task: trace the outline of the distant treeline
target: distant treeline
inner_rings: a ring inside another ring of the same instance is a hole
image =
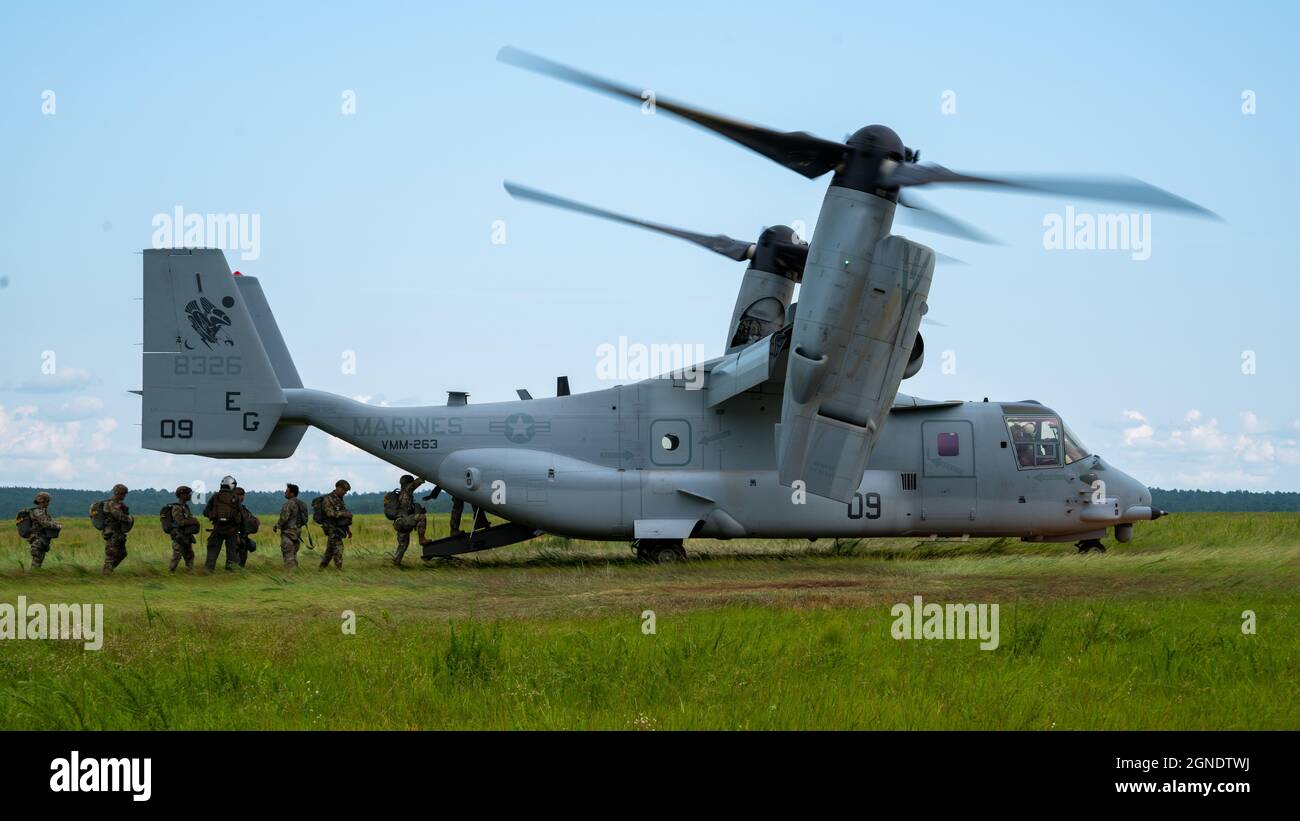
[[[1151,488],[1154,506],[1172,512],[1300,512],[1300,492],[1281,491],[1256,492],[1236,490],[1231,491],[1175,490]]]
[[[0,515],[12,518],[20,509],[32,507],[33,498],[38,491],[44,489],[52,495],[51,511],[56,518],[86,517],[92,503],[110,497],[109,491],[63,490],[54,488],[0,487]],[[130,489],[126,502],[133,515],[155,514],[165,505],[175,500],[174,489]],[[249,491],[244,504],[254,513],[260,516],[278,514],[284,500],[282,491]],[[382,492],[350,493],[346,499],[347,506],[354,514],[382,513]],[[422,503],[429,512],[446,512],[450,510],[452,499],[446,494],[440,494],[438,499]],[[302,490],[299,497],[307,503],[321,492]],[[417,500],[427,492],[430,486],[425,484],[417,494]],[[195,509],[201,506],[192,504]]]
[[[1152,488],[1153,505],[1171,512],[1300,512],[1300,492],[1277,492],[1170,490]],[[56,517],[87,516],[91,504],[110,495],[108,491],[63,490],[48,488],[53,497],[51,508]],[[172,491],[157,489],[132,489],[126,501],[134,513],[154,513],[175,498]],[[30,507],[38,488],[24,487],[0,487],[0,515],[11,516],[21,509]],[[256,491],[247,493],[246,504],[256,515],[277,514],[283,502],[282,491]],[[348,494],[347,506],[355,513],[382,513],[382,492]],[[448,512],[452,501],[447,494],[441,494],[438,499],[421,503],[431,512]],[[301,495],[302,500],[307,501],[321,493],[303,490]],[[427,484],[420,494],[427,490]]]

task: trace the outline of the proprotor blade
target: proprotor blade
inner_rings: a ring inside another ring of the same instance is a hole
[[[732,238],[722,234],[708,235],[687,231],[598,208],[514,183],[506,181],[503,186],[512,197],[531,201],[645,229],[685,240],[737,261],[743,261],[752,255],[753,243]]]
[[[1183,211],[1218,219],[1218,215],[1206,208],[1162,189],[1131,177],[1010,176],[994,177],[961,173],[936,165],[900,164],[893,169],[882,183],[887,186],[905,187],[933,184],[958,184],[1015,189],[1026,192],[1049,195],[1061,195],[1139,205],[1170,210]]]
[[[846,150],[843,144],[825,140],[803,132],[782,132],[711,113],[669,100],[655,94],[652,99],[655,110],[662,109],[736,142],[809,178],[816,178],[834,169],[840,162]],[[497,60],[573,84],[641,104],[648,100],[647,91],[624,85],[569,67],[507,45],[499,51]]]
[[[972,241],[991,244],[998,244],[996,240],[972,226],[929,205],[912,193],[899,192],[898,203],[906,209],[896,213],[920,228]]]

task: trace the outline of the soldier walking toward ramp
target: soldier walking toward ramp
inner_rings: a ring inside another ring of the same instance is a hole
[[[334,491],[322,498],[321,505],[324,520],[322,526],[327,538],[326,549],[320,566],[322,570],[327,568],[332,559],[337,569],[342,569],[344,547],[343,538],[351,536],[350,527],[354,515],[347,509],[343,498],[350,489],[350,483],[341,479],[336,483]]]
[[[286,500],[281,509],[278,521],[272,530],[280,534],[282,558],[286,569],[296,569],[298,565],[297,556],[301,539],[301,528],[306,526],[309,517],[307,507],[299,498],[299,489],[296,484],[288,483],[284,495]]]
[[[234,490],[237,483],[233,477],[227,476],[221,480],[221,489],[209,499],[202,514],[212,522],[211,533],[207,541],[207,552],[205,566],[208,571],[215,571],[218,557],[224,545],[226,554],[225,566],[228,571],[238,564],[240,549],[240,517],[239,506]]]
[[[256,552],[256,544],[251,535],[257,533],[260,527],[260,521],[245,505],[246,492],[244,488],[236,486],[235,495],[239,510],[239,541],[238,562],[240,567],[245,567],[249,552]]]
[[[412,531],[417,532],[421,547],[430,542],[426,535],[427,527],[426,510],[414,500],[414,493],[427,481],[422,478],[418,479],[410,475],[403,475],[400,479],[400,489],[394,494],[388,494],[385,498],[385,514],[391,518],[396,532],[396,550],[393,555],[392,562],[394,566],[401,567],[404,555],[409,546]]]
[[[172,554],[169,563],[169,571],[175,571],[183,559],[188,571],[193,569],[195,557],[193,546],[201,526],[188,507],[192,496],[192,490],[187,486],[179,486],[175,493],[177,501],[166,506],[160,513],[164,531],[171,539]]]
[[[42,566],[45,555],[50,550],[50,541],[58,536],[62,526],[51,517],[48,511],[51,500],[50,493],[42,491],[36,494],[33,501],[35,506],[23,514],[19,514],[20,537],[24,527],[21,520],[27,519],[27,538],[30,548],[33,569],[38,569]]]
[[[92,521],[102,530],[105,547],[105,557],[102,570],[103,574],[111,574],[115,569],[127,556],[127,535],[135,523],[124,500],[129,490],[124,484],[116,484],[112,489],[112,498],[92,505]],[[99,515],[95,514],[95,507],[99,507]]]

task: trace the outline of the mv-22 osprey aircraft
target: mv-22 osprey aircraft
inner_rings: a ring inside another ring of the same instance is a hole
[[[221,251],[207,249],[160,249],[144,251],[143,447],[220,458],[289,458],[310,425],[322,429],[507,522],[425,545],[425,560],[517,543],[544,532],[579,538],[629,541],[641,559],[663,562],[685,558],[684,539],[1010,536],[1036,542],[1075,542],[1081,551],[1100,549],[1109,528],[1120,543],[1132,539],[1134,523],[1161,517],[1146,487],[1086,448],[1055,411],[1035,401],[927,401],[899,393],[900,383],[923,366],[920,330],[936,259],[934,250],[890,232],[897,209],[932,229],[976,240],[977,231],[918,202],[911,190],[924,185],[958,184],[1110,200],[1209,214],[1186,200],[1133,179],[991,178],[918,163],[918,154],[886,126],[866,126],[841,143],[739,122],[657,97],[655,107],[732,140],[810,179],[832,174],[814,233],[806,245],[787,227],[767,228],[754,243],[643,222],[508,183],[512,195],[622,221],[685,239],[747,265],[731,317],[724,355],[684,372],[572,396],[563,377],[556,397],[471,405],[454,396],[445,407],[377,408],[303,385],[257,279],[233,275]],[[643,92],[507,47],[499,60],[642,105]]]

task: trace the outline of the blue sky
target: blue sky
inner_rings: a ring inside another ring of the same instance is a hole
[[[260,278],[308,385],[391,404],[443,402],[447,389],[470,391],[473,402],[513,399],[516,386],[547,395],[562,372],[578,391],[599,388],[597,348],[626,336],[631,342],[698,345],[719,354],[742,267],[680,243],[508,199],[503,178],[694,230],[752,237],[770,223],[815,222],[825,187],[686,125],[496,63],[496,51],[507,43],[742,119],[837,139],[867,123],[888,123],[927,160],[974,172],[1130,173],[1216,210],[1224,223],[1154,213],[1149,260],[1122,250],[1046,250],[1043,219],[1068,207],[1095,215],[1139,210],[1109,204],[942,189],[925,198],[1004,241],[984,247],[898,225],[895,230],[969,263],[939,269],[931,292],[926,369],[903,390],[931,398],[1039,399],[1058,409],[1090,448],[1154,486],[1300,490],[1300,421],[1295,234],[1298,8],[1291,4],[1142,3],[1034,4],[732,3],[576,4],[376,3],[360,5],[3,3],[0,16],[0,351],[0,483],[79,487],[171,485],[219,476],[231,466],[138,448],[140,341],[140,249],[151,245],[156,215],[174,212],[257,214],[261,255],[231,265]],[[292,461],[235,464],[244,485],[270,489],[289,479],[314,488],[343,473],[361,490],[391,486],[393,470],[314,431]],[[355,375],[339,367],[344,351],[356,352]],[[492,243],[493,222],[505,221],[506,243]],[[42,373],[45,351],[55,352],[57,373]],[[1254,92],[1255,114],[1242,113],[1243,92]],[[355,93],[355,115],[340,110],[347,91]],[[1254,352],[1255,373],[1242,373],[1245,351]],[[946,350],[956,372],[939,368]]]

